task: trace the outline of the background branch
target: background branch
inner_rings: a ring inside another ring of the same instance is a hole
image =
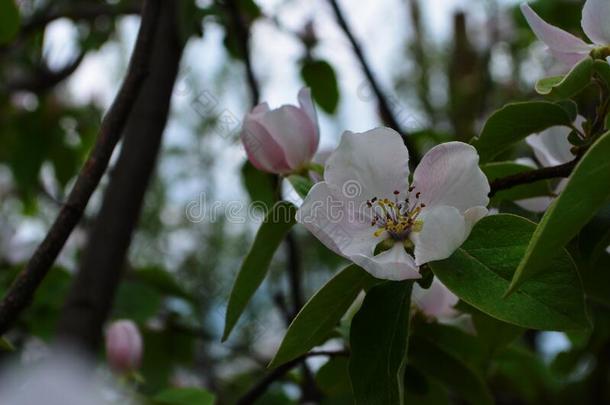
[[[348,356],[350,354],[346,351],[318,351],[307,353],[274,369],[256,384],[237,401],[236,405],[248,405],[252,404],[263,395],[272,383],[282,378],[287,373],[303,362],[308,358],[321,356],[332,357]]]
[[[0,305],[0,335],[7,331],[23,309],[29,304],[36,290],[48,272],[68,238],[78,223],[91,196],[97,187],[107,167],[110,158],[128,118],[149,69],[149,65],[161,0],[147,0],[144,4],[140,29],[126,77],[110,109],[102,121],[96,142],[70,193],[66,202],[60,210],[58,215],[43,241],[38,247],[30,260],[11,286]]]
[[[333,10],[338,24],[345,34],[352,46],[353,50],[370,85],[378,101],[379,108],[383,121],[389,126],[403,135],[403,140],[408,148],[412,153],[413,164],[417,163],[415,153],[417,149],[405,129],[402,128],[391,107],[385,95],[373,73],[361,47],[351,30],[336,0],[328,0]]]
[[[118,161],[113,169],[96,222],[89,235],[88,243],[61,314],[58,329],[58,337],[93,352],[98,349],[103,333],[103,326],[111,311],[118,286],[123,276],[125,258],[139,218],[146,191],[155,167],[170,107],[170,103],[184,44],[178,35],[176,2],[163,1],[154,48],[152,52],[151,70],[138,97],[124,132],[124,139]]]
[[[533,183],[542,180],[557,178],[562,178],[569,177],[572,171],[578,162],[578,158],[561,165],[543,168],[535,170],[520,173],[502,178],[497,179],[491,182],[490,186],[491,190],[489,195],[490,197],[494,196],[497,192],[515,187],[521,185]]]

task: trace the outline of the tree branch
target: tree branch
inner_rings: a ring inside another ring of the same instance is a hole
[[[51,70],[46,63],[43,62],[42,65],[35,69],[34,74],[13,81],[9,81],[4,87],[3,91],[7,93],[12,93],[18,91],[28,91],[36,93],[43,92],[55,86],[66,79],[75,72],[82,62],[87,52],[82,51],[74,60],[58,70]]]
[[[519,173],[509,176],[497,179],[491,182],[490,187],[491,190],[489,196],[493,197],[497,192],[515,187],[521,185],[533,183],[542,180],[557,178],[562,178],[569,177],[572,171],[578,162],[578,158],[561,165],[543,168],[525,172]]]
[[[254,73],[250,55],[250,35],[248,25],[245,21],[235,0],[225,0],[226,7],[230,15],[236,36],[237,36],[237,44],[242,55],[244,62],[245,68],[253,105],[258,105],[260,98],[260,92],[258,82]]]
[[[346,351],[317,351],[307,353],[295,359],[280,366],[273,370],[256,384],[237,401],[235,405],[247,405],[252,404],[263,395],[272,383],[282,378],[287,373],[308,358],[320,356],[334,357],[347,356],[350,354]]]
[[[116,293],[124,272],[125,258],[140,215],[142,204],[155,167],[170,108],[170,102],[181,58],[184,43],[178,35],[176,2],[162,1],[157,33],[151,58],[151,70],[138,96],[124,132],[124,138],[118,160],[112,171],[96,221],[89,234],[88,242],[62,311],[58,328],[58,336],[95,354],[102,339],[103,326],[111,311]]]
[[[379,108],[383,121],[388,125],[403,135],[403,139],[407,147],[413,154],[412,159],[416,164],[415,155],[417,149],[412,141],[409,137],[407,131],[401,127],[385,95],[373,73],[360,45],[358,41],[353,34],[336,0],[328,0],[334,12],[337,22],[341,28],[351,44],[354,52],[369,83],[378,101]]]
[[[109,160],[122,132],[149,69],[150,56],[154,39],[161,0],[147,0],[143,5],[142,20],[138,36],[126,77],[113,103],[101,124],[97,140],[66,201],[43,241],[38,247],[24,269],[19,274],[0,304],[0,334],[4,334],[9,329],[20,313],[30,302],[36,290],[48,272],[68,238],[80,220],[90,198],[97,187],[108,165]]]

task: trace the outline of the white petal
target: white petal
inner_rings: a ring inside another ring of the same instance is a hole
[[[552,50],[564,53],[575,53],[588,52],[591,47],[581,39],[559,28],[547,23],[534,12],[529,5],[523,4],[521,7],[522,12],[531,28],[539,39],[547,45]]]
[[[374,230],[371,226],[369,217],[359,215],[366,210],[355,208],[353,201],[348,201],[342,198],[339,191],[333,189],[325,182],[316,183],[304,200],[302,205],[297,212],[296,220],[303,225],[326,246],[334,252],[347,258],[354,254],[372,255],[374,248],[383,239],[383,235],[375,237]]]
[[[531,198],[515,201],[518,206],[528,211],[537,213],[541,213],[547,210],[551,203],[552,203],[553,199],[552,197],[542,196],[544,197],[537,197]]]
[[[531,135],[526,138],[526,141],[532,148],[538,161],[545,167],[554,166],[566,163],[574,159],[574,156],[571,151],[572,146],[567,139],[572,129],[565,127],[553,127],[538,134]],[[583,118],[579,117],[575,124],[578,127],[582,126]]]
[[[414,260],[405,250],[402,243],[396,242],[393,247],[376,256],[364,255],[354,255],[350,257],[352,261],[360,266],[376,278],[397,281],[409,279],[417,279],[422,278],[414,261]]]
[[[466,225],[466,234],[467,232],[466,238],[469,235],[472,229],[477,222],[489,214],[489,210],[486,207],[480,206],[474,207],[465,211],[464,216],[465,221]]]
[[[418,266],[428,262],[446,259],[465,241],[469,233],[469,229],[464,216],[454,207],[446,206],[437,206],[430,209],[425,209],[419,217],[424,222],[421,231],[411,233],[411,239],[415,245],[415,261]]]
[[[451,318],[458,314],[458,311],[454,309],[454,307],[460,299],[448,289],[441,281],[436,278],[435,277],[429,289],[424,290],[416,282],[413,287],[412,300],[418,308],[428,316],[440,319],[444,319]]]
[[[486,177],[478,166],[479,157],[475,147],[459,142],[450,142],[433,147],[424,157],[414,172],[413,185],[415,187],[414,194],[421,193],[419,201],[430,207],[444,205],[456,207],[462,213],[473,206],[486,206],[489,202],[488,196],[490,189],[489,183]]]
[[[345,196],[355,201],[365,201],[374,197],[383,198],[394,198],[393,192],[398,190],[404,199],[408,185],[409,165],[408,167],[409,155],[400,135],[394,130],[387,128],[378,128],[362,133],[353,133],[348,131],[343,134],[340,144],[332,155],[328,159],[325,170],[325,180],[334,187],[342,191]]]
[[[596,44],[605,46],[610,44],[610,26],[607,24],[610,20],[610,1],[606,0],[587,0],[583,8],[581,25],[587,36]]]

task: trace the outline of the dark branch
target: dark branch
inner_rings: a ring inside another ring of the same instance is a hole
[[[336,0],[328,0],[334,12],[337,22],[347,37],[352,46],[353,50],[370,85],[378,101],[380,113],[385,123],[403,135],[403,138],[408,148],[415,154],[416,148],[405,129],[401,128],[401,126],[393,111],[387,98],[374,75],[359,43],[353,34],[341,10],[338,5]]]
[[[78,3],[70,4],[69,8],[65,10],[60,10],[51,8],[36,14],[30,19],[24,23],[19,35],[24,36],[45,28],[49,23],[62,18],[66,18],[75,21],[92,21],[100,17],[115,17],[123,15],[138,14],[141,9],[141,2],[134,2],[127,4],[115,5],[91,3]]]
[[[561,165],[543,168],[535,170],[520,173],[502,178],[497,179],[491,182],[490,186],[491,190],[489,195],[490,197],[494,196],[497,192],[515,187],[521,185],[533,183],[541,180],[545,180],[557,178],[564,178],[569,177],[572,171],[578,162],[578,158]]]
[[[347,351],[317,351],[307,353],[295,359],[280,366],[273,370],[255,385],[235,403],[238,405],[247,405],[252,404],[263,395],[271,384],[276,381],[281,379],[284,375],[308,358],[320,356],[335,357],[350,355]]]
[[[240,11],[238,3],[234,0],[226,0],[225,3],[231,18],[231,20],[237,40],[237,44],[242,55],[246,70],[246,74],[251,94],[252,102],[253,105],[258,105],[260,98],[260,92],[258,82],[254,73],[250,55],[250,35],[248,25]]]
[[[62,208],[43,241],[38,247],[24,269],[19,274],[0,304],[0,335],[8,330],[24,308],[28,306],[36,290],[48,272],[68,238],[78,223],[91,196],[97,187],[108,165],[109,160],[118,141],[149,70],[149,65],[160,7],[161,0],[147,0],[144,4],[140,29],[126,77],[112,105],[102,122],[95,145],[79,174],[75,184]]]
[[[95,353],[101,342],[103,326],[111,311],[116,293],[124,272],[125,258],[137,225],[145,195],[155,167],[170,108],[170,102],[182,53],[183,42],[180,38],[177,25],[177,2],[163,1],[152,55],[150,72],[138,96],[125,128],[120,154],[110,176],[110,180],[105,190],[102,205],[92,228],[89,233],[88,241],[61,314],[58,326],[58,335],[72,344],[76,343],[83,349]]]
[[[81,52],[74,61],[70,62],[63,68],[56,70],[51,70],[46,63],[43,63],[32,75],[8,82],[3,90],[5,93],[12,93],[18,91],[28,91],[37,93],[43,92],[54,87],[72,75],[80,65],[83,60],[86,53],[85,52]]]

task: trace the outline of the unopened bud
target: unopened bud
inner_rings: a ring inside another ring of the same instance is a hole
[[[143,349],[143,344],[141,335],[135,323],[130,320],[120,320],[112,323],[107,330],[106,337],[106,346],[107,360],[112,369],[121,372],[126,372],[133,371],[139,368],[141,361]]]

